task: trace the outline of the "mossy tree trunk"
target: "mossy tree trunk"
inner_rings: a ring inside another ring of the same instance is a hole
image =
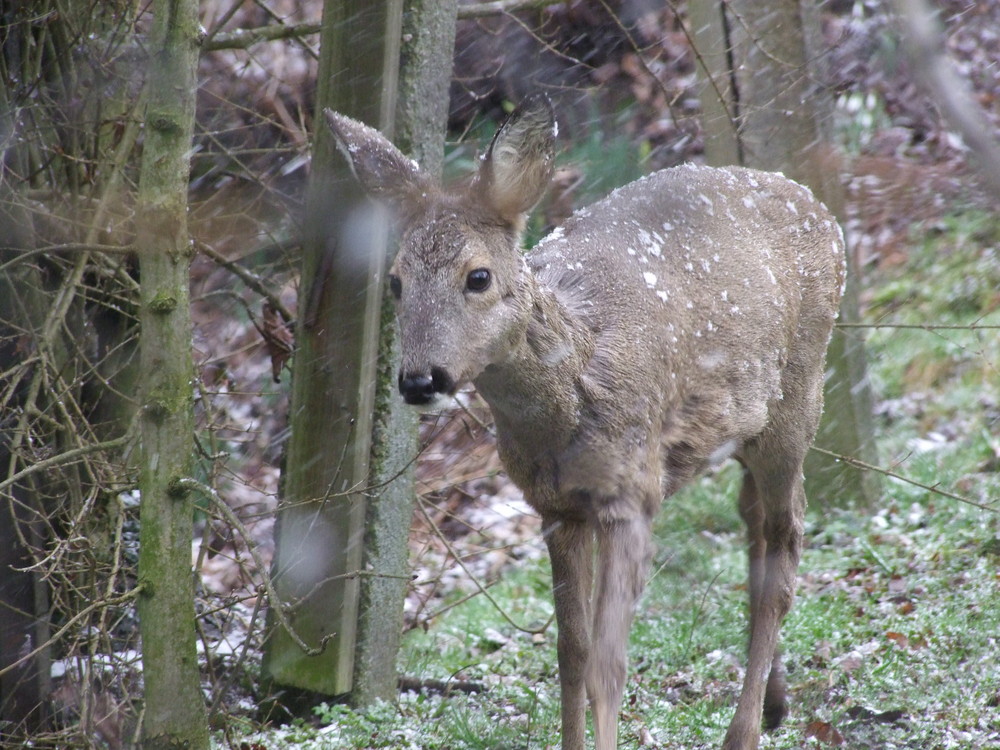
[[[140,315],[141,421],[139,611],[145,697],[141,745],[146,748],[208,748],[209,738],[196,654],[193,576],[191,554],[193,504],[180,482],[188,477],[194,449],[189,266],[192,256],[186,221],[189,160],[194,123],[199,24],[197,0],[155,0],[146,91],[145,135],[139,185],[136,228],[140,262],[141,306]]]
[[[380,576],[379,570],[362,570],[376,384],[387,232],[387,219],[361,200],[320,113],[326,106],[365,121],[391,135],[395,107],[403,1],[330,0],[324,5],[311,181],[307,198],[300,297],[290,413],[291,433],[285,463],[272,574],[278,599],[270,607],[284,606],[293,634],[270,616],[264,661],[265,676],[278,685],[331,695],[347,694],[353,686],[361,577]]]
[[[829,92],[817,83],[819,21],[816,7],[804,0],[779,0],[762,4],[753,0],[696,0],[691,15],[697,47],[702,56],[703,100],[708,100],[706,126],[706,159],[713,164],[731,163],[736,158],[746,166],[782,172],[809,187],[842,221],[844,201],[839,160],[832,133],[833,102]],[[815,445],[838,454],[858,457],[869,463],[877,463],[872,416],[872,395],[867,375],[863,340],[856,329],[835,331],[828,354],[824,416]],[[814,450],[806,460],[807,496],[823,505],[871,507],[878,496],[878,476],[863,472]],[[858,302],[853,267],[849,262],[848,284],[841,308],[841,321],[857,322]]]
[[[360,606],[352,703],[362,705],[377,699],[391,700],[397,689],[396,658],[402,629],[403,607],[409,572],[408,538],[414,503],[413,460],[418,448],[415,416],[400,398],[396,384],[400,363],[398,333],[391,296],[383,294],[380,330],[379,360],[370,468],[372,491],[368,505],[364,549],[364,570],[379,574],[361,579]],[[426,173],[439,178],[443,161],[458,0],[407,0],[405,5],[394,137],[396,144],[419,163]]]

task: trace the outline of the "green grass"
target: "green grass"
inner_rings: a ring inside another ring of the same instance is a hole
[[[847,748],[1000,748],[1000,446],[1000,337],[995,330],[884,329],[871,332],[868,343],[875,391],[890,404],[879,417],[880,462],[914,481],[955,492],[993,509],[985,510],[896,479],[886,480],[879,506],[868,514],[810,507],[797,602],[782,630],[792,707],[786,725],[762,739],[764,749],[823,748],[838,734]],[[746,599],[742,529],[734,506],[740,473],[730,465],[669,500],[657,522],[652,576],[631,634],[631,669],[621,713],[620,748],[640,748],[643,735],[660,748],[718,748],[735,706],[745,653]],[[477,596],[434,619],[427,630],[407,633],[400,656],[400,672],[423,678],[483,683],[485,690],[477,694],[402,695],[397,702],[355,712],[341,705],[320,707],[316,724],[267,735],[267,747],[510,749],[558,748],[559,717],[554,624],[538,637],[516,630],[485,597]],[[868,321],[915,325],[1000,324],[1000,266],[997,225],[978,213],[956,214],[935,234],[917,241],[906,268],[875,275],[865,283],[872,292]],[[528,628],[546,622],[552,611],[546,564],[530,563],[509,573],[489,592],[511,620]]]

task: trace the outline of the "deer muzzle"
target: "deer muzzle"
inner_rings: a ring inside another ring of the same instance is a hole
[[[452,377],[442,368],[432,367],[429,374],[417,372],[400,372],[398,383],[399,390],[404,400],[408,404],[416,406],[426,406],[438,400],[443,396],[453,395],[456,385]]]

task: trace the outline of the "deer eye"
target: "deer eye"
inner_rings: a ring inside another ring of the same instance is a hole
[[[401,298],[402,288],[402,284],[400,278],[394,274],[389,274],[389,288],[394,298],[398,300]]]
[[[466,279],[466,287],[468,291],[475,292],[482,292],[489,288],[491,281],[491,274],[489,270],[484,268],[479,268],[469,272]]]

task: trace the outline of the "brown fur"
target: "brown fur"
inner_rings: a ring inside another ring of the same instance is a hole
[[[551,558],[557,619],[564,750],[583,750],[586,707],[592,709],[596,750],[615,748],[618,713],[625,681],[628,630],[645,581],[651,551],[650,524],[663,499],[705,470],[733,456],[746,468],[738,505],[749,532],[751,627],[749,661],[744,686],[723,747],[731,750],[757,748],[762,719],[775,726],[787,712],[783,673],[778,655],[779,624],[792,604],[805,504],[801,466],[820,419],[826,348],[840,299],[844,275],[843,242],[835,221],[806,189],[778,175],[737,168],[682,167],[655,173],[578,212],[525,257],[517,246],[524,212],[537,202],[550,179],[554,136],[551,108],[543,98],[524,103],[496,135],[472,188],[456,194],[439,193],[378,133],[337,114],[326,115],[344,153],[367,155],[353,167],[369,190],[394,202],[408,221],[394,266],[403,349],[401,388],[410,402],[430,402],[471,381],[490,405],[495,418],[500,455],[511,477],[542,517]],[[491,273],[488,289],[472,290],[470,271]]]

